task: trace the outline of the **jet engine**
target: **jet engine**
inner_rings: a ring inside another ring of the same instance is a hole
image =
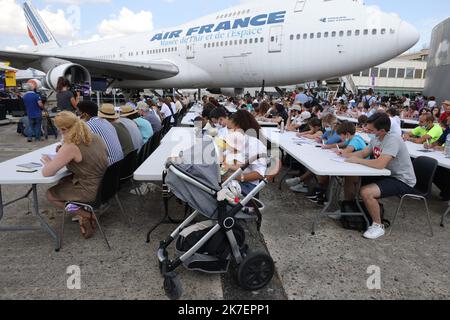
[[[44,86],[49,89],[56,90],[57,86],[58,78],[63,77],[67,79],[74,86],[83,86],[86,82],[91,83],[91,76],[88,70],[84,67],[80,65],[71,63],[65,63],[57,66],[51,69],[46,75],[43,81]]]

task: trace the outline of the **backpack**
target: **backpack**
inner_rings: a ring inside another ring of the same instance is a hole
[[[370,102],[372,99],[372,98],[371,96],[368,100],[366,95],[364,98],[364,108],[370,109],[371,105],[370,107]]]
[[[342,216],[340,220],[342,224],[344,229],[349,230],[354,230],[362,232],[366,231],[367,227],[366,222],[362,216]],[[341,204],[341,212],[354,213],[361,212],[357,205],[356,201],[343,201]],[[383,224],[386,229],[390,227],[390,221],[384,218],[385,214],[384,206],[380,202],[381,215],[381,219]],[[362,201],[360,201],[361,208],[363,209],[365,215],[368,220],[370,226],[373,222],[373,221],[369,214],[367,209]]]

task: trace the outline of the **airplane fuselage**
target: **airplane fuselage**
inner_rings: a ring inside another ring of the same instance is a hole
[[[150,62],[161,61],[169,61],[179,67],[179,74],[167,79],[155,81],[139,81],[131,79],[117,79],[112,86],[122,88],[190,88],[221,87],[240,88],[261,86],[264,80],[266,86],[280,86],[329,78],[353,73],[384,62],[397,56],[412,47],[418,41],[418,34],[414,28],[394,15],[383,13],[353,0],[320,1],[314,0],[298,1],[294,0],[284,0],[271,3],[258,3],[236,6],[177,27],[159,30],[153,32],[63,48],[53,49],[48,53],[116,61]]]

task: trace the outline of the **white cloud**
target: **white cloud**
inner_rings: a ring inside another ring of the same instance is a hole
[[[123,6],[118,16],[112,16],[111,19],[106,19],[101,22],[98,28],[99,33],[104,36],[119,36],[128,35],[141,32],[148,32],[153,30],[153,16],[152,12],[148,11],[142,11],[135,13],[129,9]]]
[[[26,51],[30,51],[31,49],[30,45],[26,45],[22,44],[23,45],[19,45],[15,47],[9,46],[6,47],[5,50],[12,51],[19,51],[17,52]]]
[[[22,35],[27,35],[27,31],[26,22],[22,7],[14,0],[0,0],[0,11],[2,15],[0,22],[0,33],[3,35],[11,35],[15,36]],[[51,11],[48,7],[43,10],[37,10],[55,37],[70,39],[75,37],[76,31],[72,22],[63,10]]]
[[[24,15],[21,7],[13,0],[0,0],[0,10],[1,14],[0,25],[0,33],[3,35],[21,35],[25,34],[26,30],[26,25]]]

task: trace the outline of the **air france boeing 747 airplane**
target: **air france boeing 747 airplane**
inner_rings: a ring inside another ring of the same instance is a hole
[[[365,5],[359,0],[276,0],[272,1],[239,5],[204,17],[180,26],[137,35],[68,47],[61,47],[30,2],[24,2],[24,11],[28,26],[28,34],[38,50],[28,53],[22,52],[0,51],[0,61],[10,61],[15,68],[32,67],[46,72],[44,85],[53,90],[56,86],[58,77],[64,76],[74,83],[83,83],[92,77],[107,79],[112,87],[125,89],[160,88],[237,88],[265,86],[283,86],[309,81],[323,80],[356,72],[389,60],[408,50],[418,42],[419,34],[415,28],[395,15],[381,12]]]

